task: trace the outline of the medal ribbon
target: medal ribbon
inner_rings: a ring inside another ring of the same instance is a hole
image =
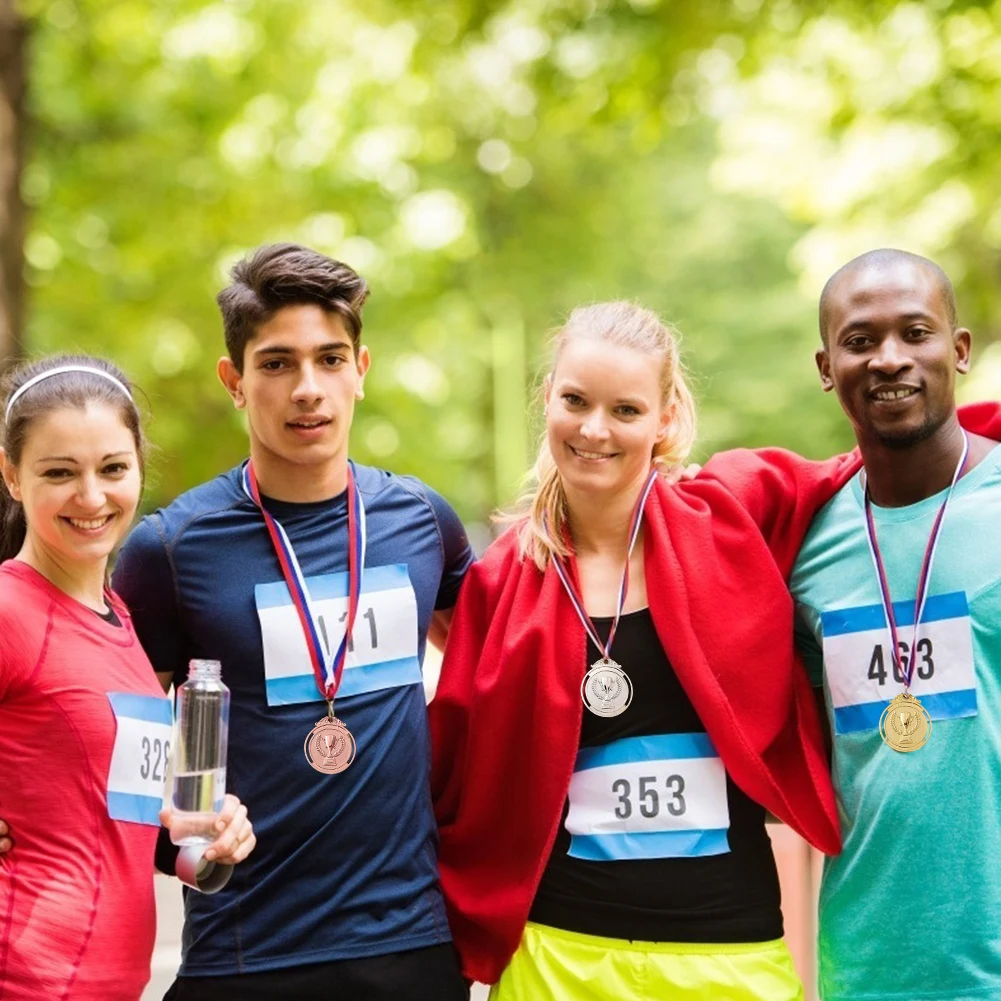
[[[616,612],[609,633],[607,642],[602,642],[584,606],[582,598],[576,589],[562,560],[554,553],[552,559],[556,571],[582,624],[597,648],[602,652],[604,659],[608,660],[623,608],[628,588],[630,558],[636,542],[642,521],[642,513],[649,494],[659,474],[656,468],[651,470],[639,497],[631,518],[627,556],[619,591]]]
[[[252,462],[248,462],[242,473],[243,490],[261,512],[271,539],[282,573],[301,624],[318,688],[331,707],[342,676],[359,602],[366,547],[366,531],[364,506],[349,463],[347,471],[348,529],[348,606],[344,637],[330,658],[326,656],[319,627],[319,617],[316,612],[303,574],[291,543],[281,524],[264,508]]]
[[[880,589],[881,599],[890,634],[892,663],[898,675],[904,679],[904,691],[909,691],[915,664],[915,646],[917,642],[919,626],[925,605],[934,557],[946,510],[956,484],[967,461],[970,445],[968,435],[963,431],[964,447],[947,492],[931,530],[918,579],[915,601],[915,614],[911,645],[906,665],[901,663],[898,631],[885,568],[878,544],[870,494],[867,481],[864,487],[864,507],[868,542]]]

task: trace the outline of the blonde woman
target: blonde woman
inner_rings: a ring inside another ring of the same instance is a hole
[[[552,369],[545,383],[545,435],[524,513],[469,572],[457,606],[437,697],[431,706],[434,796],[440,829],[440,869],[453,932],[467,978],[493,984],[494,1001],[638,999],[792,1001],[804,995],[784,942],[778,879],[764,819],[768,810],[829,854],[840,848],[835,805],[810,687],[792,652],[792,608],[782,574],[794,555],[782,539],[805,523],[789,489],[784,507],[768,501],[768,479],[810,466],[813,485],[839,474],[840,463],[808,464],[785,453],[741,453],[716,459],[698,479],[671,487],[658,473],[685,461],[694,440],[696,416],[672,332],[652,311],[616,301],[576,309],[555,338]]]

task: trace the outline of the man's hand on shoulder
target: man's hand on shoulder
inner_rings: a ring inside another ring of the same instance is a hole
[[[4,821],[0,820],[0,855],[8,853],[13,846],[13,841],[10,835],[9,827]]]
[[[693,480],[702,470],[702,465],[697,463],[690,463],[684,467],[678,464],[667,467],[662,471],[661,476],[664,481],[669,485],[673,485],[679,482],[683,482]]]

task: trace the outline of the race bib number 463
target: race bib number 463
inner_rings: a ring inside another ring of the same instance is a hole
[[[418,655],[418,623],[416,599],[405,564],[364,568],[358,608],[338,697],[421,683],[422,677]],[[256,585],[255,598],[261,629],[268,705],[273,706],[322,700],[298,616],[284,581]],[[318,617],[319,632],[328,658],[344,637],[348,605],[348,574],[342,572],[305,579]]]
[[[894,663],[886,617],[881,605],[860,606],[822,613],[824,668],[833,705],[835,733],[842,734],[878,728],[880,716],[890,701],[904,690],[901,668],[913,661],[911,690],[934,720],[977,715],[977,704],[970,617],[965,592],[928,596],[916,642],[911,650],[915,610],[914,601],[893,603],[900,636],[900,667]]]
[[[602,861],[714,855],[729,852],[728,838],[729,818],[725,769],[706,733],[628,737],[604,746],[580,749],[569,791],[569,810],[565,825],[571,836],[570,857]]]

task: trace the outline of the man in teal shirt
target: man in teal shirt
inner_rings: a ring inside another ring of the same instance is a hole
[[[844,838],[843,854],[826,862],[820,897],[819,978],[823,1001],[915,1001],[920,998],[956,1001],[1001,997],[1001,646],[1001,450],[992,439],[964,433],[956,416],[955,377],[969,368],[970,332],[958,326],[952,285],[936,264],[901,251],[874,251],[848,263],[829,280],[821,299],[819,369],[825,391],[835,390],[855,432],[865,467],[816,514],[789,581],[798,612],[797,638],[815,684],[822,689],[833,741],[832,764]],[[916,597],[923,607],[914,630]]]

